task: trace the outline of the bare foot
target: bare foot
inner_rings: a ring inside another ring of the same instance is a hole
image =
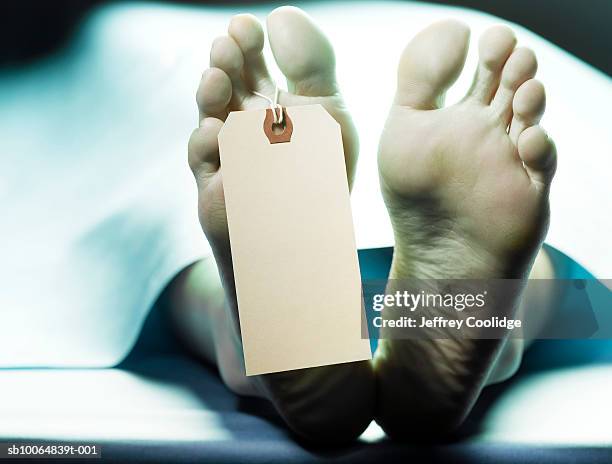
[[[193,132],[189,145],[189,161],[198,185],[199,195],[199,216],[204,231],[212,246],[228,302],[228,338],[234,339],[234,347],[241,357],[241,349],[235,290],[217,138],[227,114],[231,111],[267,108],[267,100],[254,95],[253,91],[272,96],[275,89],[263,58],[264,35],[260,23],[252,15],[237,15],[230,22],[228,35],[214,41],[210,55],[211,68],[204,73],[197,94],[201,125]],[[294,431],[307,438],[318,441],[344,441],[356,438],[369,424],[373,416],[374,380],[370,362],[359,362],[252,377],[225,375],[228,386],[238,393],[249,392],[249,385],[272,402],[280,414]],[[307,15],[297,8],[283,7],[272,11],[267,20],[268,37],[277,64],[287,78],[289,92],[280,92],[279,103],[286,106],[320,103],[341,124],[348,179],[352,183],[358,152],[358,141],[354,127],[340,95],[335,79],[335,57],[330,43]]]
[[[469,28],[455,21],[443,21],[432,25],[417,35],[405,49],[399,65],[397,94],[380,142],[379,163],[381,186],[395,233],[395,250],[390,279],[486,279],[505,278],[526,279],[547,229],[549,215],[548,194],[556,163],[554,144],[537,124],[545,107],[544,87],[534,77],[537,66],[535,55],[527,48],[517,48],[514,33],[504,26],[492,27],[481,36],[479,48],[480,60],[474,83],[465,98],[455,105],[443,107],[444,93],[462,71],[468,47]],[[503,340],[448,339],[422,340],[382,340],[376,363],[379,391],[377,419],[390,436],[407,438],[449,431],[462,422],[485,382]],[[511,315],[516,309],[521,295],[517,293],[498,310]]]

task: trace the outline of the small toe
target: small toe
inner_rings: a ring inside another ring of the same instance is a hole
[[[188,161],[194,175],[198,181],[210,174],[215,173],[219,168],[219,158],[218,135],[224,122],[214,117],[206,117],[201,122],[200,126],[192,132],[188,145]]]
[[[446,91],[458,77],[464,65],[468,48],[470,31],[466,24],[453,20],[445,20],[433,24],[417,34],[408,44],[402,54],[398,69],[398,79],[395,103],[399,105],[411,107],[417,109],[430,109],[439,108],[443,103],[444,95]]]
[[[225,72],[218,68],[210,68],[203,73],[196,95],[196,99],[199,111],[199,119],[202,120],[207,117],[212,116],[224,120],[228,112],[228,105],[231,99],[232,93],[232,86],[230,78]]]
[[[556,149],[554,143],[540,126],[531,126],[523,131],[518,138],[518,153],[524,164],[531,179],[538,185],[548,188],[556,169]]]
[[[516,48],[504,66],[502,73],[500,84],[491,103],[493,111],[506,127],[509,123],[512,116],[512,102],[516,91],[524,82],[534,77],[537,70],[537,61],[534,52],[527,48]]]
[[[514,50],[517,41],[514,33],[508,26],[498,25],[490,28],[484,32],[479,41],[479,61],[476,75],[468,96],[484,104],[489,104],[499,84],[502,71],[504,65]]]
[[[241,50],[237,43],[231,37],[225,36],[214,39],[210,54],[210,66],[218,68],[224,71],[230,78],[232,85],[232,96],[240,101],[246,97],[246,87],[242,77],[242,72],[244,65],[244,58]]]
[[[287,79],[289,90],[297,95],[312,96],[327,96],[336,94],[338,90],[335,75],[335,56],[331,44],[327,38],[307,14],[298,8],[285,6],[278,8],[271,12],[267,19],[268,37],[273,54],[280,69]]]
[[[512,103],[513,115],[509,131],[510,138],[515,145],[518,143],[518,139],[520,135],[526,128],[538,124],[544,112],[546,104],[546,99],[544,87],[542,83],[535,79],[530,79],[522,84],[516,92]]]
[[[228,30],[230,37],[234,40],[241,50],[244,58],[244,77],[247,82],[247,86],[251,89],[258,90],[267,90],[271,84],[271,79],[262,53],[265,41],[263,28],[255,16],[248,14],[240,14],[233,17],[229,25]]]

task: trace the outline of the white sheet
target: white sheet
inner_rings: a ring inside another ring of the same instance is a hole
[[[0,73],[0,251],[0,366],[108,366],[116,364],[129,350],[153,301],[170,278],[186,265],[210,253],[197,222],[195,186],[186,166],[186,142],[196,122],[194,95],[201,72],[207,66],[209,46],[214,37],[224,33],[233,9],[130,4],[102,7],[86,22],[69,49],[20,71]],[[558,143],[559,171],[552,193],[552,222],[547,242],[572,256],[600,278],[612,278],[612,228],[610,212],[612,153],[608,111],[612,104],[611,79],[528,31],[515,27],[521,43],[534,48],[540,59],[539,76],[547,86],[548,108],[543,124]],[[339,79],[361,135],[362,152],[353,201],[358,247],[363,248],[393,244],[391,230],[379,192],[376,167],[376,146],[394,90],[396,64],[401,50],[412,35],[432,21],[447,17],[461,18],[473,28],[473,43],[484,28],[500,20],[467,10],[408,3],[360,2],[356,8],[343,4],[309,4],[305,6],[331,38],[337,51]],[[475,67],[476,47],[472,47],[464,75],[453,89],[447,101],[457,100],[468,86]],[[270,7],[254,7],[249,9],[263,18]]]
[[[159,366],[155,373],[165,379],[169,366],[183,374],[181,381],[175,383],[118,369],[84,370],[0,370],[0,383],[3,393],[0,397],[0,437],[5,439],[79,441],[101,444],[108,442],[150,442],[199,443],[228,441],[235,439],[233,427],[224,423],[222,417],[236,413],[207,404],[206,399],[197,393],[209,375],[197,363],[178,357],[147,360],[149,366]],[[572,447],[579,446],[612,446],[612,432],[609,423],[612,412],[608,386],[612,380],[612,367],[608,365],[592,365],[531,374],[521,378],[504,390],[484,415],[480,432],[469,439],[475,442],[494,444],[507,443]],[[384,438],[384,432],[373,422],[362,436],[361,441],[375,444]],[[273,426],[262,423],[267,439]],[[278,429],[278,441],[283,441],[283,429]]]

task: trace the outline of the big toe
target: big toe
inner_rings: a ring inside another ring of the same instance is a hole
[[[453,20],[446,20],[432,24],[415,36],[405,49],[401,57],[398,72],[398,80],[396,98],[397,104],[418,109],[431,109],[439,107],[442,103],[445,91],[458,77],[465,62],[468,47],[470,31],[466,24]]]
[[[268,36],[273,54],[280,69],[287,78],[289,90],[299,95],[312,96],[328,96],[337,93],[337,86],[335,78],[335,56],[330,42],[307,14],[295,7],[281,7],[276,9],[268,16],[267,23]]]

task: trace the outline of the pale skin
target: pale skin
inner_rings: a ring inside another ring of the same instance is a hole
[[[382,191],[393,225],[396,243],[390,279],[424,278],[433,279],[473,278],[527,279],[548,226],[548,193],[555,167],[554,145],[537,124],[545,107],[544,88],[534,77],[537,67],[535,55],[530,49],[516,47],[516,38],[510,29],[500,26],[491,28],[480,38],[479,51],[480,61],[474,82],[466,97],[456,105],[443,107],[444,92],[455,80],[464,65],[470,29],[456,21],[444,21],[432,25],[417,35],[406,48],[400,61],[396,98],[380,141],[379,164]],[[503,345],[503,340],[449,339],[438,340],[383,340],[375,362],[379,388],[377,419],[390,436],[404,437],[408,430],[414,435],[455,428],[464,418],[488,379],[494,362]],[[499,314],[512,314],[519,304],[521,293],[519,289],[497,309]],[[398,403],[391,400],[401,394],[401,388],[419,392]],[[424,356],[431,361],[417,372],[415,365]],[[411,414],[418,426],[407,426],[404,418]]]
[[[379,165],[382,190],[391,218],[396,240],[391,278],[427,277],[438,278],[552,277],[554,273],[541,245],[548,222],[548,190],[555,168],[555,146],[537,124],[544,110],[544,86],[533,79],[537,65],[532,51],[517,48],[513,33],[505,27],[493,27],[480,38],[480,64],[473,86],[466,98],[456,105],[441,109],[444,93],[461,72],[467,49],[469,29],[456,21],[444,21],[428,27],[411,41],[400,60],[397,95],[380,142]],[[268,398],[295,433],[317,442],[344,442],[356,438],[374,418],[393,437],[405,439],[434,413],[440,431],[451,430],[461,423],[483,386],[504,380],[516,372],[524,346],[524,340],[453,344],[417,344],[401,340],[383,340],[374,360],[253,377],[244,376],[231,257],[217,141],[217,135],[229,111],[265,108],[269,104],[252,91],[269,95],[275,90],[262,55],[264,37],[262,25],[251,15],[238,15],[231,20],[227,35],[214,41],[211,51],[210,69],[204,72],[197,94],[200,123],[189,141],[189,159],[199,190],[199,218],[215,255],[184,270],[170,286],[177,328],[197,355],[218,366],[222,379],[234,393]],[[268,39],[279,68],[285,74],[289,91],[280,94],[280,103],[285,106],[320,103],[341,124],[349,185],[353,180],[358,152],[358,138],[335,81],[335,59],[330,43],[307,15],[295,8],[285,7],[272,11],[267,20]],[[509,306],[527,315],[532,304],[541,305],[542,295],[518,294]],[[418,355],[430,356],[440,368],[417,372],[410,360]],[[444,405],[452,402],[453,407],[422,408],[422,404]],[[545,318],[545,312],[539,310],[537,318]],[[494,225],[487,218],[496,217]]]

